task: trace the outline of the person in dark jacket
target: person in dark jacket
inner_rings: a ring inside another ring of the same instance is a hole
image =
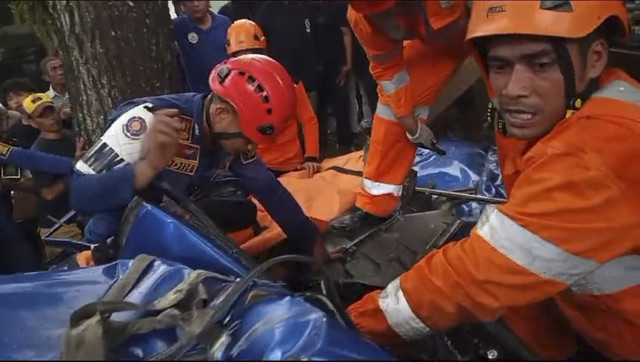
[[[130,137],[144,137],[145,155],[140,161],[111,169],[103,173],[91,175],[75,174],[71,181],[71,207],[84,214],[96,214],[100,221],[92,223],[85,230],[85,236],[93,242],[102,242],[117,232],[122,213],[135,194],[148,188],[154,180],[161,180],[171,185],[175,191],[187,195],[194,186],[204,187],[220,171],[229,170],[236,176],[245,190],[259,201],[287,234],[292,253],[324,257],[327,253],[319,242],[319,232],[292,196],[269,171],[265,165],[257,156],[255,144],[270,143],[283,130],[295,111],[295,93],[292,80],[284,68],[272,59],[262,55],[245,55],[227,61],[214,68],[209,78],[209,84],[213,92],[200,94],[190,93],[141,98],[124,103],[108,118],[111,123],[133,108],[148,105],[153,115],[153,122],[146,133],[146,121],[136,116],[128,120],[124,128]]]

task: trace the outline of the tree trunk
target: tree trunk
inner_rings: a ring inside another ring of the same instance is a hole
[[[45,47],[49,54],[56,54],[59,45],[58,32],[54,23],[54,20],[45,1],[13,1],[10,6],[13,12],[17,15],[21,22],[29,25]]]
[[[63,58],[74,119],[78,130],[91,144],[102,134],[106,117],[122,102],[137,97],[166,94],[176,89],[175,66],[175,56],[172,45],[171,23],[167,2],[162,0],[152,1],[90,1],[48,0],[47,5],[48,15],[51,19],[57,39],[59,50]]]

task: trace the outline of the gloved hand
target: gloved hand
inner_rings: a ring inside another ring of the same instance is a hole
[[[425,148],[431,150],[437,154],[442,155],[446,154],[446,152],[437,146],[437,142],[435,136],[428,126],[427,126],[421,122],[418,122],[418,131],[413,136],[408,133],[406,133],[408,139],[412,142],[418,145],[418,147]]]

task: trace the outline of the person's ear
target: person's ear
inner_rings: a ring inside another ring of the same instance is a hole
[[[47,72],[43,73],[42,77],[45,81],[50,82],[50,79],[47,73],[45,73]]]
[[[608,61],[608,52],[609,48],[608,44],[604,39],[600,38],[592,43],[586,57],[585,70],[585,74],[588,79],[598,78],[603,71],[607,65]]]
[[[228,105],[221,103],[217,104],[213,104],[212,107],[212,116],[213,116],[217,119],[222,120],[226,120],[230,118],[233,114],[232,110],[231,109]]]

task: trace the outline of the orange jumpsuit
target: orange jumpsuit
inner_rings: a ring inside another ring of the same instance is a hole
[[[371,214],[379,216],[389,216],[397,206],[404,182],[415,158],[416,145],[406,138],[406,130],[396,119],[413,113],[419,121],[426,122],[430,107],[447,81],[471,51],[464,42],[466,19],[466,9],[463,1],[423,1],[424,8],[412,15],[404,15],[384,24],[375,23],[369,16],[358,13],[349,7],[348,20],[355,34],[370,60],[370,70],[378,85],[379,100],[374,117],[369,154],[365,168],[362,189],[355,205]],[[397,31],[398,27],[406,29],[405,33]],[[428,19],[429,25],[422,19]]]
[[[559,122],[551,132],[534,144],[498,136],[501,166],[509,197],[508,202],[500,206],[487,205],[478,223],[468,238],[448,244],[426,256],[382,291],[372,292],[348,308],[351,316],[363,333],[376,342],[389,343],[420,338],[431,331],[442,331],[465,322],[490,321],[502,317],[527,346],[544,358],[566,358],[574,351],[576,333],[606,357],[620,359],[640,359],[640,217],[639,206],[640,163],[635,162],[640,149],[640,89],[638,83],[620,70],[609,69],[601,76],[601,89],[592,96],[579,111]]]
[[[305,159],[319,159],[319,147],[318,120],[308,99],[304,85],[299,81],[295,86],[297,99],[296,114],[296,119],[292,120],[284,131],[278,136],[273,144],[267,145],[259,145],[257,151],[260,157],[270,169],[285,172],[294,170],[303,163]],[[306,154],[303,155],[302,149],[298,133],[298,124],[301,123]]]

